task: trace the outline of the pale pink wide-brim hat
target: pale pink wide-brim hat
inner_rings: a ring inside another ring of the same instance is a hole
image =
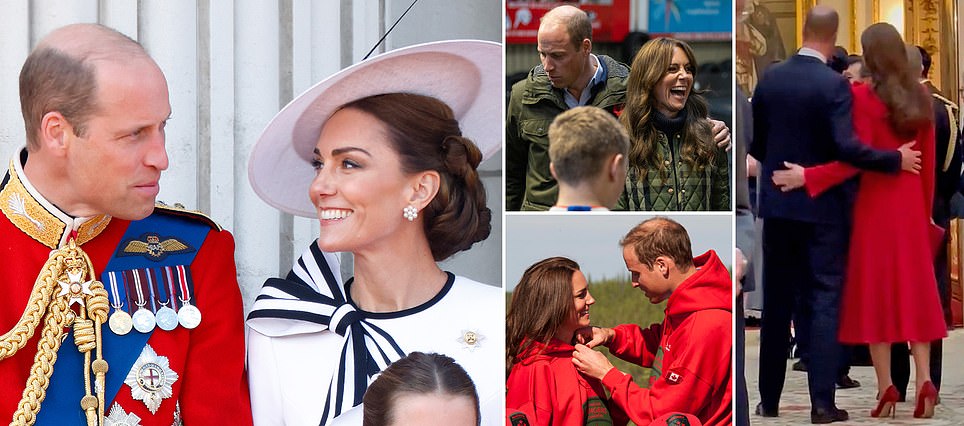
[[[501,88],[503,71],[501,45],[493,42],[473,40],[453,40],[428,43],[401,48],[373,57],[344,69],[318,83],[297,97],[280,111],[266,127],[252,151],[248,166],[249,180],[256,194],[270,205],[284,212],[303,217],[316,217],[315,210],[309,198],[309,186],[315,175],[311,162],[313,151],[325,123],[338,108],[352,101],[374,95],[399,92],[432,96],[444,102],[452,109],[464,136],[472,140],[479,148],[485,159],[499,151],[503,132],[501,111],[504,95]]]

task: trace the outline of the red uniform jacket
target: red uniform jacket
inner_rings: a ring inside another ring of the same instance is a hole
[[[191,303],[202,312],[202,322],[192,330],[180,326],[168,332],[156,327],[150,335],[141,334],[140,338],[160,357],[166,358],[167,367],[158,364],[159,369],[173,371],[178,377],[170,385],[172,395],[162,397],[155,413],[151,412],[144,401],[134,399],[131,385],[124,383],[132,369],[113,358],[119,351],[108,347],[108,339],[140,358],[144,348],[128,346],[128,336],[109,335],[113,332],[104,324],[104,358],[108,363],[105,415],[112,414],[114,419],[132,419],[131,415],[139,417],[141,425],[173,425],[178,419],[190,425],[251,424],[250,406],[244,368],[243,313],[234,260],[233,236],[197,214],[157,209],[152,216],[162,215],[170,223],[189,223],[204,234],[193,237],[202,244],[191,248],[193,260],[187,267],[193,277],[194,293]],[[52,249],[63,243],[73,227],[79,247],[91,258],[98,281],[112,255],[124,249],[122,238],[132,223],[102,215],[91,218],[71,218],[46,201],[23,181],[21,165],[12,162],[10,171],[0,185],[0,273],[4,289],[0,296],[0,333],[6,333],[20,320],[35,282]],[[84,378],[82,370],[70,371],[67,352],[78,350],[69,337],[60,347],[52,378],[38,416],[38,424],[84,424],[79,397],[75,400],[72,392],[83,392]],[[23,394],[37,348],[42,322],[33,337],[13,356],[0,361],[0,420],[9,422]],[[69,400],[64,406],[73,408],[56,410],[58,388],[68,388]],[[183,235],[161,235],[183,241]],[[120,384],[119,389],[110,393],[111,383]],[[111,410],[115,403],[122,411]],[[150,375],[159,370],[144,370]],[[130,336],[140,334],[132,329]]]
[[[612,368],[603,379],[603,384],[608,388],[616,405],[624,409],[635,424],[647,425],[661,415],[671,412],[694,414],[705,425],[730,425],[732,421],[731,387],[732,315],[732,280],[727,270],[713,250],[693,259],[698,271],[680,284],[668,299],[663,323],[643,329],[636,325],[620,325],[608,347],[619,358],[654,369],[648,390],[632,382],[632,377]]]
[[[613,425],[626,425],[627,416],[607,398],[600,383],[596,380],[580,374],[572,363],[573,346],[553,338],[548,344],[535,342],[517,364],[513,366],[507,381],[506,412],[508,417],[517,412],[524,413],[530,425],[583,425],[597,419],[611,419]]]

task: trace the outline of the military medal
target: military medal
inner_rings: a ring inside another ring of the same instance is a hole
[[[131,388],[132,399],[143,401],[152,414],[156,414],[163,400],[172,396],[173,392],[172,386],[178,379],[178,374],[171,369],[167,357],[158,355],[150,345],[146,345],[129,372],[124,382]]]
[[[133,328],[142,333],[149,333],[155,328],[156,322],[154,314],[149,310],[145,308],[146,303],[141,285],[141,282],[138,271],[131,271],[133,278],[133,286],[136,292],[137,298],[136,304],[138,308],[132,316]]]
[[[131,331],[133,325],[131,316],[123,309],[123,304],[120,300],[120,295],[117,285],[115,273],[112,272],[107,274],[110,283],[111,299],[111,305],[114,310],[111,314],[108,320],[108,324],[111,331],[118,335],[125,335]]]
[[[126,335],[131,331],[133,324],[131,316],[125,311],[121,310],[121,307],[114,306],[115,312],[108,318],[109,327],[111,331],[118,335]]]
[[[153,314],[144,308],[144,304],[138,303],[138,309],[132,317],[133,328],[142,333],[148,333],[152,331],[156,324],[156,320]]]
[[[156,312],[156,322],[158,327],[166,331],[170,331],[177,327],[179,319],[177,313],[166,305],[171,301],[169,300],[165,302],[158,302],[163,306]]]
[[[158,279],[155,270],[149,268],[146,273],[151,294],[151,300],[157,302],[160,306],[155,313],[157,326],[163,330],[170,331],[177,327],[178,322],[176,312],[168,306],[172,300],[169,294],[167,300],[162,302],[160,299],[160,293],[164,288],[163,279]],[[158,292],[155,294],[155,289]]]
[[[179,323],[184,327],[188,329],[194,329],[201,323],[201,313],[199,309],[190,304],[191,296],[191,290],[188,284],[185,267],[182,264],[177,266],[181,297],[179,299],[182,305],[177,314]]]
[[[180,324],[187,329],[194,329],[201,323],[201,313],[197,308],[192,305],[187,304],[188,300],[181,300],[184,304],[178,312],[177,316]]]

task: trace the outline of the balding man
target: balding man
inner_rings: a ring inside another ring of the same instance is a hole
[[[12,419],[12,424],[102,425],[107,424],[252,424],[244,371],[242,310],[233,257],[233,237],[201,214],[155,206],[161,172],[168,168],[164,131],[171,113],[167,83],[160,69],[137,42],[111,29],[91,23],[58,28],[40,41],[24,63],[20,77],[21,102],[26,131],[26,146],[14,155],[0,186],[0,250],[5,258],[0,264],[5,289],[0,297],[0,329],[5,332],[0,350],[0,418]]]
[[[805,191],[782,191],[772,183],[761,185],[759,215],[764,218],[763,243],[764,261],[764,314],[761,324],[759,382],[761,401],[756,410],[758,416],[777,416],[786,368],[790,318],[795,292],[800,292],[812,309],[810,320],[810,358],[808,376],[812,423],[827,423],[846,420],[849,414],[835,406],[835,382],[840,371],[841,349],[837,339],[839,302],[849,237],[850,210],[856,182],[848,182],[812,199]],[[885,152],[872,149],[855,139],[851,117],[852,98],[848,81],[825,64],[835,45],[839,17],[833,9],[819,4],[808,12],[803,31],[803,46],[797,54],[768,70],[758,84],[752,99],[754,140],[749,153],[761,163],[761,182],[770,183],[774,171],[783,168],[785,162],[808,166],[839,160],[870,170],[892,173],[919,168],[919,154],[909,150],[909,144],[897,151]]]
[[[614,115],[621,110],[625,102],[627,78],[629,74],[629,67],[607,56],[592,54],[592,21],[586,13],[571,5],[561,5],[543,15],[537,35],[537,47],[542,63],[533,68],[525,79],[513,85],[507,110],[505,155],[506,193],[506,210],[548,210],[555,204],[558,194],[557,182],[550,172],[548,129],[555,116],[574,107],[587,105],[601,108]],[[717,144],[728,147],[730,141],[729,130],[722,121],[711,120]]]
[[[583,105],[595,106],[612,113],[625,103],[626,79],[630,73],[627,66],[607,56],[592,54],[592,27],[589,15],[574,6],[564,5],[552,9],[543,16],[537,35],[541,64],[532,69],[527,78],[513,85],[507,112],[506,131],[506,210],[547,210],[556,203],[558,186],[550,171],[548,129],[555,116],[570,108]]]

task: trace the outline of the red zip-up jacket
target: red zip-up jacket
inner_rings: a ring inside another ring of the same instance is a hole
[[[580,374],[572,363],[573,346],[553,338],[548,344],[535,342],[512,368],[506,383],[507,387],[506,402],[507,424],[511,424],[512,415],[518,413],[524,414],[530,425],[604,425],[611,424],[621,426],[627,424],[627,418],[620,408],[614,406],[611,400],[607,400],[600,381]]]
[[[653,325],[646,329],[631,324],[616,326],[614,337],[608,346],[611,352],[621,359],[654,369],[648,390],[632,382],[632,377],[613,368],[603,377],[603,385],[610,391],[614,403],[628,413],[631,420],[640,425],[647,425],[661,415],[671,412],[693,413],[705,426],[730,425],[732,421],[731,403],[732,299],[732,280],[727,270],[713,250],[693,259],[698,271],[680,284],[668,299],[663,323]]]

